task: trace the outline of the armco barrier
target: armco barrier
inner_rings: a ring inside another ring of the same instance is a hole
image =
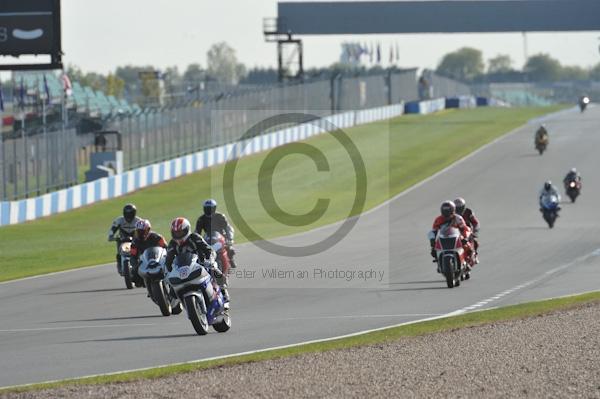
[[[0,203],[0,226],[21,223],[85,206],[107,199],[118,197],[145,187],[156,184],[218,164],[231,159],[263,151],[292,142],[301,140],[326,132],[314,123],[308,123],[248,139],[245,146],[238,146],[227,144],[170,160],[142,167],[117,175],[78,185],[30,199]],[[404,113],[404,103],[357,111],[350,111],[322,118],[340,129],[399,116]],[[437,105],[425,106],[429,110],[434,109]],[[237,153],[232,155],[234,148]],[[434,100],[436,105],[440,100]],[[442,98],[442,106],[443,110],[444,103]]]
[[[477,106],[477,101],[475,97],[471,96],[460,96],[456,97],[450,97],[446,98],[445,103],[445,108],[473,108]]]
[[[419,101],[409,102],[405,104],[404,112],[408,114],[427,114],[439,111],[445,109],[445,98],[440,98],[438,99]]]

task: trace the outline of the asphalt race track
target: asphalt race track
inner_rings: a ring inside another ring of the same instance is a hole
[[[270,266],[292,270],[307,269],[311,275],[305,279],[232,278],[232,329],[224,334],[213,333],[198,337],[184,314],[164,318],[141,289],[127,291],[113,264],[42,277],[0,284],[0,386],[21,384],[155,366],[247,351],[329,337],[465,310],[480,309],[598,289],[600,280],[600,215],[598,211],[600,192],[600,107],[592,107],[583,116],[573,109],[546,120],[552,138],[548,150],[541,158],[533,149],[534,123],[520,129],[390,202],[360,217],[354,229],[339,243],[323,253],[305,258],[278,257],[249,244],[238,247],[240,270],[260,272]],[[460,195],[465,197],[482,222],[481,243],[481,263],[473,273],[473,279],[449,290],[431,262],[426,234],[442,200]],[[576,204],[563,203],[563,209],[554,229],[548,229],[538,211],[537,193],[544,181],[550,178],[562,188],[561,179],[573,165],[583,174],[583,192]],[[384,273],[384,284],[373,281],[315,278],[313,269],[320,265],[335,268],[373,269]],[[310,233],[276,240],[283,245],[298,245],[318,241],[338,227],[334,225]]]

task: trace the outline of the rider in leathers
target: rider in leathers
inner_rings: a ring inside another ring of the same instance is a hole
[[[480,225],[479,221],[474,214],[471,208],[466,208],[466,202],[463,198],[459,197],[454,200],[456,212],[459,215],[463,218],[466,224],[472,231],[471,238],[473,245],[473,264],[479,264],[478,253],[479,243],[478,239],[478,234],[480,229]]]
[[[576,168],[574,167],[570,169],[570,170],[567,174],[563,180],[565,187],[567,187],[570,182],[573,181],[577,182],[581,182],[581,177]]]
[[[536,144],[544,142],[548,142],[547,141],[549,137],[548,132],[545,125],[541,125],[538,129],[535,134],[535,142]]]
[[[559,204],[561,200],[561,197],[557,188],[553,185],[551,181],[547,180],[544,184],[544,185],[539,194],[539,199],[540,211],[543,211],[543,206],[542,199],[546,196],[555,195],[558,199]],[[557,209],[560,210],[560,207]]]
[[[217,202],[213,199],[207,199],[203,204],[203,214],[197,220],[195,228],[195,232],[201,235],[204,231],[209,237],[216,231],[223,235],[226,241],[229,260],[232,268],[237,267],[234,259],[235,251],[233,247],[234,233],[234,229],[229,223],[225,215],[221,213],[216,212]]]
[[[171,234],[172,238],[167,247],[167,255],[165,265],[169,273],[172,269],[172,264],[176,256],[185,252],[190,252],[196,254],[199,258],[199,263],[204,264],[207,270],[213,275],[223,294],[226,308],[229,308],[229,297],[226,276],[215,265],[216,254],[210,245],[197,233],[192,233],[190,224],[187,219],[179,217],[173,220],[171,227]]]
[[[136,225],[136,229],[134,239],[132,243],[131,249],[132,263],[136,263],[139,261],[139,257],[143,254],[146,249],[153,247],[159,247],[166,248],[167,246],[166,242],[163,236],[152,230],[150,221],[142,219]]]
[[[139,259],[146,249],[154,247],[159,247],[166,248],[166,243],[162,235],[151,230],[151,224],[149,220],[142,219],[137,222],[133,241],[132,243],[130,252],[131,256],[131,264],[133,267],[133,276],[139,277],[141,283],[145,284],[144,280],[139,276],[138,272],[140,264],[139,263]],[[151,297],[150,287],[148,287],[148,296]]]
[[[456,214],[454,201],[444,201],[441,206],[441,215],[437,217],[434,221],[432,229],[428,235],[431,247],[431,254],[437,261],[437,253],[435,249],[435,241],[438,230],[446,225],[460,229],[463,247],[467,253],[467,258],[470,258],[471,246],[468,240],[471,234],[471,230],[467,225],[462,217]],[[439,262],[438,261],[437,272],[441,273]]]
[[[114,220],[108,233],[108,241],[116,241],[117,253],[116,257],[117,265],[117,270],[121,275],[121,257],[119,252],[119,248],[122,242],[133,239],[136,223],[142,219],[136,216],[137,210],[134,204],[126,204],[123,209],[123,215]]]

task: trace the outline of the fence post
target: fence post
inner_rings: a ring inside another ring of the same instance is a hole
[[[18,194],[18,182],[17,151],[17,141],[16,136],[13,140],[13,183],[14,187],[13,192],[13,198],[17,199],[16,198]]]
[[[1,159],[0,162],[0,166],[2,169],[2,187],[1,185],[2,190],[0,193],[0,200],[7,200],[6,191],[6,167],[4,147],[4,138],[2,132],[1,133],[2,119],[1,121],[2,116],[0,114],[0,155]]]

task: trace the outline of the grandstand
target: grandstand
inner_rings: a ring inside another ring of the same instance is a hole
[[[133,104],[124,99],[118,99],[111,95],[107,96],[104,92],[83,85],[75,81],[72,85],[72,93],[67,98],[66,105],[70,113],[75,112],[78,116],[105,119],[120,115],[134,115],[143,111],[137,104]],[[19,72],[12,75],[16,90],[18,91],[22,80],[27,98],[25,102],[27,112],[31,108],[38,111],[33,113],[39,114],[39,106],[46,98],[46,88],[44,82],[44,77],[46,78],[47,90],[49,94],[49,99],[47,103],[50,108],[47,113],[52,113],[56,107],[62,107],[63,84],[59,76],[50,72]]]

